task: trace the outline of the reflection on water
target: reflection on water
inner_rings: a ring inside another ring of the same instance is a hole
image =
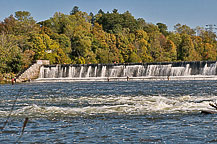
[[[15,142],[21,133],[21,129],[25,117],[30,118],[22,138],[19,142],[28,143],[120,143],[181,143],[185,142],[190,143],[204,143],[216,141],[216,121],[217,115],[205,115],[200,113],[201,110],[214,110],[209,105],[210,102],[215,102],[217,93],[216,87],[217,81],[137,81],[132,82],[88,82],[66,83],[39,83],[11,85],[0,85],[0,92],[1,97],[0,102],[0,126],[3,126],[10,112],[15,99],[17,101],[8,123],[0,136],[1,143],[11,142]]]

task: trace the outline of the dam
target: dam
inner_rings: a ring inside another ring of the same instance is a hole
[[[200,80],[207,79],[211,80],[217,78],[217,68],[216,70],[217,62],[215,61],[197,61],[193,62],[168,62],[146,63],[129,63],[121,64],[69,64],[45,65],[41,66],[38,79],[35,81],[62,81],[66,80],[79,81],[85,80],[83,81],[91,80],[95,81],[100,80],[104,81],[107,80],[130,80],[128,79],[135,80],[148,80],[152,79],[161,80],[165,79],[182,80]]]

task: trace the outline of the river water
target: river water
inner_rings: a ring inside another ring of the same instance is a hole
[[[215,110],[208,104],[216,102],[217,98],[217,81],[194,81],[139,81],[105,82],[93,82],[49,83],[34,83],[11,85],[0,85],[0,127],[3,127],[6,121],[8,120],[5,127],[0,133],[0,143],[12,143],[16,142],[21,143],[88,143],[160,143],[217,143],[217,114],[212,114],[208,115],[199,113],[202,110]],[[29,119],[22,136],[21,132],[24,120],[27,116]]]

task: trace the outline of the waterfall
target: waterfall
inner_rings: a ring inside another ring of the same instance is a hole
[[[86,76],[86,77],[90,77],[90,74],[92,66],[89,66],[88,69]]]
[[[136,77],[143,76],[143,74],[145,70],[145,68],[144,67],[139,65],[137,71]]]
[[[208,67],[206,63],[202,71],[202,75],[216,75],[216,66],[217,64],[216,63],[212,64]]]
[[[94,75],[94,77],[97,77],[97,66],[95,66]]]
[[[69,66],[69,73],[68,77],[71,78],[75,77],[75,67]]]
[[[82,65],[81,67],[79,77],[80,79],[82,76],[84,67]]]
[[[110,68],[109,73],[109,77],[121,77],[122,72],[124,68],[124,66],[112,66],[114,67]],[[124,72],[123,71],[123,73],[124,73]]]
[[[106,73],[106,66],[103,66],[102,68],[101,77],[105,77]]]
[[[40,71],[39,78],[43,79],[44,78],[98,78],[104,78],[109,77],[114,78],[135,77],[133,78],[140,77],[152,77],[157,76],[155,77],[168,76],[213,76],[217,75],[216,70],[217,72],[217,63],[213,61],[214,62],[201,62],[197,61],[199,62],[189,62],[159,63],[148,63],[140,64],[142,63],[134,64],[99,64],[77,65],[45,65],[41,67]]]

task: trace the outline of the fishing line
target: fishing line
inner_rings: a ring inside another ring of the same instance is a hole
[[[30,118],[26,117],[24,122],[23,125],[22,129],[21,134],[17,140],[16,143],[22,138],[25,128],[28,122],[28,119]]]

